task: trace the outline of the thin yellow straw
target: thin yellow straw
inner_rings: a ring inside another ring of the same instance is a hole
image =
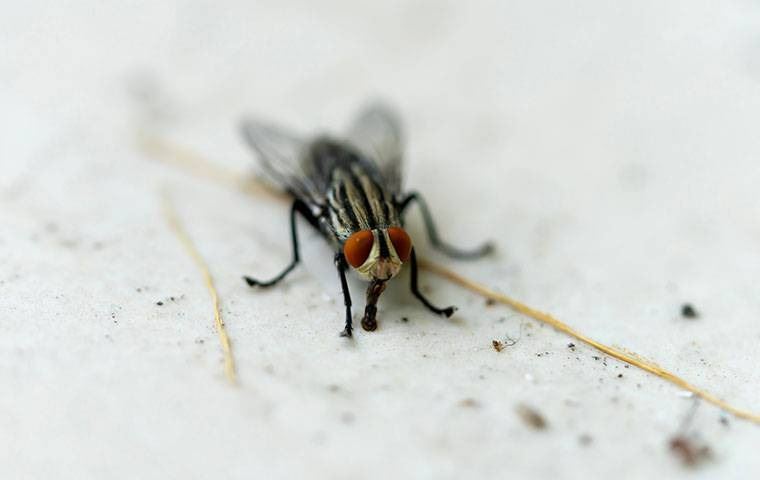
[[[441,266],[425,260],[420,260],[420,266],[458,285],[489,299],[499,302],[522,314],[549,325],[558,330],[612,357],[648,372],[666,380],[685,390],[689,391],[708,402],[713,404],[737,417],[749,420],[760,424],[760,415],[755,414],[735,407],[707,392],[689,383],[680,377],[658,366],[640,359],[635,356],[610,347],[582,334],[549,314],[535,309],[505,295],[494,291]]]
[[[221,316],[219,304],[219,297],[210,272],[208,266],[195,246],[186,230],[185,230],[173,205],[167,193],[164,192],[163,199],[164,213],[168,224],[185,249],[188,254],[193,260],[201,272],[207,289],[211,297],[214,314],[214,318],[215,326],[222,349],[224,358],[224,366],[225,374],[229,382],[233,385],[237,385],[237,380],[236,369],[232,352],[231,343]]]
[[[638,358],[635,354],[623,352],[584,335],[549,314],[539,311],[505,295],[494,291],[436,264],[420,259],[419,263],[421,267],[477,294],[503,304],[522,314],[548,325],[610,356],[663,379],[711,403],[736,417],[760,424],[760,415],[740,409],[689,383],[680,377],[652,363]],[[266,193],[283,199],[282,195],[273,194],[271,189],[257,185],[253,180],[241,181],[242,175],[221,170],[207,160],[188,151],[172,145],[156,137],[149,137],[149,143],[142,142],[143,147],[157,158],[180,167],[202,177],[219,181],[243,190],[248,193]],[[153,146],[149,149],[146,145]]]

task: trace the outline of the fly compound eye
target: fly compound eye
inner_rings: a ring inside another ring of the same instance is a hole
[[[348,263],[354,268],[359,268],[368,259],[374,243],[374,236],[371,230],[362,230],[351,235],[345,242],[343,246],[344,255]]]
[[[411,239],[404,229],[396,227],[392,227],[387,230],[391,241],[398,256],[401,261],[404,262],[408,261],[411,253],[412,245]]]

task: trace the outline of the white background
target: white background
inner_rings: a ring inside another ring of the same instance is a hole
[[[713,459],[694,469],[686,469],[667,448],[695,403],[673,386],[613,360],[594,360],[597,352],[547,328],[424,273],[422,280],[435,302],[461,307],[451,321],[432,317],[408,294],[408,273],[395,282],[381,301],[380,330],[343,340],[340,287],[329,250],[314,233],[303,234],[305,265],[272,291],[251,291],[240,275],[274,275],[290,258],[286,205],[236,192],[154,161],[136,145],[138,130],[157,132],[227,168],[250,172],[256,163],[236,133],[239,117],[250,112],[306,132],[342,129],[362,102],[381,95],[399,106],[408,132],[407,186],[424,192],[447,239],[465,247],[493,238],[499,254],[473,263],[447,261],[428,248],[416,212],[408,221],[421,254],[554,314],[597,339],[637,352],[739,406],[760,411],[760,298],[758,294],[760,185],[760,4],[754,1],[522,2],[228,2],[5,2],[0,20],[0,463],[3,478],[436,478],[756,478],[760,470],[760,428],[701,403],[686,432],[712,448]],[[234,389],[225,381],[209,297],[197,269],[166,225],[159,197],[167,189],[217,281],[242,385]],[[533,431],[514,411],[521,402],[540,411],[550,427]],[[697,321],[680,318],[680,304],[689,301],[702,313]],[[496,354],[491,341],[519,336],[516,344]],[[358,280],[352,290],[361,310],[363,294]]]

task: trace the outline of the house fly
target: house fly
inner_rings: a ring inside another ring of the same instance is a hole
[[[249,119],[242,123],[242,135],[256,153],[268,178],[294,198],[290,212],[290,229],[293,254],[290,264],[278,275],[267,281],[244,277],[249,286],[270,287],[284,279],[300,261],[296,219],[299,214],[314,228],[320,232],[335,250],[334,262],[339,274],[345,306],[345,327],[340,336],[352,337],[352,304],[346,274],[350,267],[368,282],[365,311],[361,323],[366,331],[376,330],[377,302],[388,281],[397,275],[405,263],[409,263],[411,270],[411,291],[432,313],[448,317],[455,313],[456,307],[439,308],[432,304],[419,289],[417,260],[412,240],[404,228],[404,213],[414,201],[419,205],[431,245],[454,258],[476,258],[491,252],[490,243],[470,251],[454,248],[441,240],[425,201],[418,192],[403,193],[401,182],[402,148],[402,129],[397,116],[387,106],[376,104],[362,110],[342,138],[324,135],[305,139],[285,129]]]

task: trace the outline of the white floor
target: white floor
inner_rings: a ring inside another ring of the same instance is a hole
[[[476,2],[321,2],[236,2],[125,2],[121,7],[94,2],[5,3],[0,23],[0,459],[4,478],[340,478],[758,478],[760,429],[702,402],[687,423],[695,402],[668,383],[610,359],[556,332],[426,274],[422,280],[433,300],[461,307],[452,321],[432,317],[409,295],[405,275],[382,297],[379,330],[343,340],[340,287],[329,250],[315,234],[304,234],[305,266],[272,291],[252,291],[240,280],[242,274],[272,275],[290,259],[286,205],[250,197],[151,160],[135,143],[137,130],[154,131],[226,168],[246,171],[256,164],[235,131],[238,118],[247,111],[308,132],[318,127],[340,131],[361,102],[378,95],[392,100],[404,115],[409,139],[408,186],[425,194],[447,239],[464,247],[492,238],[499,255],[476,263],[450,262],[429,250],[416,212],[410,226],[422,254],[555,315],[597,339],[637,352],[738,406],[760,412],[760,295],[760,195],[760,4],[739,2]],[[242,385],[235,389],[225,381],[210,301],[199,272],[166,225],[159,198],[166,188],[216,279]],[[667,445],[679,433],[710,447],[712,459],[686,468]],[[541,413],[549,427],[535,431],[515,411],[521,403]],[[695,305],[699,319],[680,317],[683,302]],[[497,354],[492,340],[519,339]],[[353,293],[361,310],[363,294],[358,280]]]

